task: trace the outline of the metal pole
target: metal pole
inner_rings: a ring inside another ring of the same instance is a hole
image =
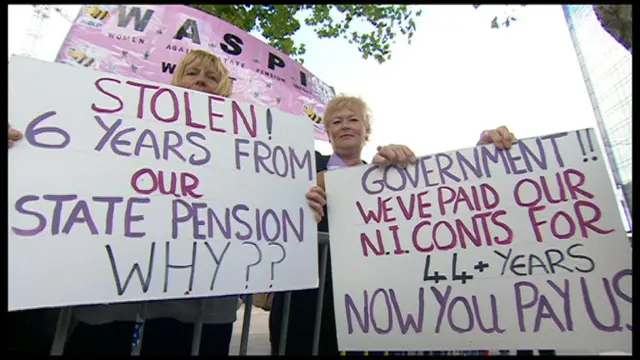
[[[247,296],[246,301],[244,305],[244,313],[242,330],[239,351],[239,355],[245,355],[247,354],[249,334],[251,317],[252,303],[253,295],[251,294]]]
[[[286,353],[287,336],[291,299],[291,291],[285,293],[284,298],[282,321],[280,335],[280,339],[278,351],[279,355],[285,355]]]
[[[321,249],[321,253],[318,295],[317,298],[316,312],[313,337],[312,350],[312,356],[317,356],[319,348],[322,315],[323,305],[323,299],[325,287],[326,279],[326,274],[328,255],[329,245],[328,244],[324,245],[320,245]]]
[[[200,299],[200,308],[198,318],[194,326],[192,341],[191,354],[193,356],[198,356],[199,354],[201,340],[205,314],[206,308],[206,299]]]
[[[73,308],[72,307],[62,308],[59,314],[58,321],[56,326],[56,330],[52,344],[50,355],[57,356],[63,354],[71,323],[72,318]]]

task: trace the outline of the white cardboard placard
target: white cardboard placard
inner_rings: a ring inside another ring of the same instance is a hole
[[[26,135],[9,150],[9,310],[72,305],[123,302],[158,299],[202,297],[317,287],[317,227],[304,195],[316,179],[312,124],[304,118],[272,109],[269,121],[266,108],[186,89],[15,56],[9,64],[9,120],[12,126]]]
[[[621,223],[604,159],[592,128],[517,141],[510,151],[501,151],[490,145],[421,157],[418,163],[407,168],[365,166],[329,171],[326,176],[335,308],[340,350],[401,351],[507,349],[594,349],[632,352],[632,275],[631,249]]]

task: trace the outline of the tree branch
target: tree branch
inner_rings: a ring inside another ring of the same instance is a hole
[[[598,20],[605,31],[610,34],[613,38],[630,52],[632,52],[632,5],[601,4],[603,5],[593,5],[593,9]]]

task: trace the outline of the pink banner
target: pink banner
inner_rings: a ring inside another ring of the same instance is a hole
[[[324,111],[326,103],[335,95],[334,89],[323,82],[298,63],[283,53],[257,39],[239,28],[211,15],[185,5],[85,5],[81,10],[58,54],[56,62],[92,68],[101,71],[168,84],[177,65],[188,51],[195,49],[203,49],[213,53],[224,61],[234,82],[233,98],[283,110],[295,114],[304,115],[314,122],[316,139],[327,140],[320,116]]]

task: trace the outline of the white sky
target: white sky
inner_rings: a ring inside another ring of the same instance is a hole
[[[506,9],[500,5],[484,5],[477,10],[469,5],[424,5],[422,15],[417,20],[417,30],[410,46],[401,38],[392,49],[392,60],[380,65],[374,59],[363,60],[356,47],[341,39],[318,39],[312,30],[303,26],[295,36],[295,40],[306,43],[305,67],[341,93],[360,95],[368,102],[373,112],[374,120],[371,140],[364,150],[363,159],[372,159],[376,146],[394,143],[406,144],[420,155],[474,146],[482,130],[507,125],[517,137],[522,138],[597,126],[582,76],[560,5],[530,5],[524,8],[516,7],[517,22],[507,29],[490,29],[490,19]],[[53,62],[71,24],[57,13],[52,13],[51,18],[42,25],[43,38],[38,43],[34,54],[36,58]],[[9,54],[19,53],[24,45],[32,11],[30,5],[9,5]],[[62,10],[73,20],[81,5],[61,5]],[[329,143],[316,142],[317,149],[326,154],[332,152]]]

